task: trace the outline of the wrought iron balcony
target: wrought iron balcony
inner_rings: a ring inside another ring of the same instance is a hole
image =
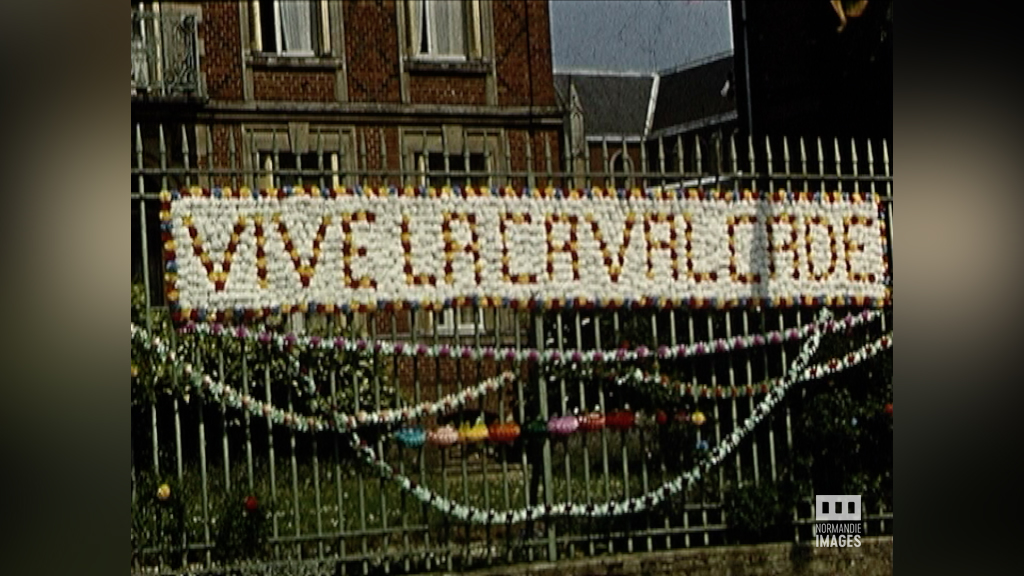
[[[197,18],[193,14],[159,13],[132,9],[131,60],[131,98],[194,98],[200,96]]]

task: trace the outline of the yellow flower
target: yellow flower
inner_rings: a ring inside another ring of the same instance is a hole
[[[157,496],[159,500],[164,501],[168,500],[170,498],[171,492],[170,488],[168,484],[162,484],[157,491]]]
[[[135,379],[138,375],[139,371],[137,366],[133,364],[131,366],[131,377]]]

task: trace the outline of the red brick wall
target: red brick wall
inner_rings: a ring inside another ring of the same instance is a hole
[[[242,163],[242,137],[241,128],[236,125],[230,125],[216,124],[211,127],[212,140],[208,157],[199,159],[199,167],[201,171],[209,168],[218,169],[231,169],[230,146],[230,134],[234,132],[235,150],[235,168],[240,170]],[[230,174],[214,175],[213,186],[228,186],[237,187],[240,182],[232,182]],[[212,166],[207,164],[212,162]]]
[[[544,177],[547,167],[545,139],[550,147],[551,161],[551,167],[554,172],[561,170],[561,136],[559,131],[535,129],[530,140],[532,162],[529,166],[537,175],[537,186],[546,188],[547,182]],[[510,165],[513,171],[527,170],[528,165],[526,147],[529,132],[524,130],[508,131],[509,140]],[[513,187],[518,188],[524,186],[525,182],[518,181],[513,183]],[[557,181],[554,185],[560,185]]]
[[[555,101],[551,53],[549,14],[547,2],[539,2],[527,0],[498,0],[493,3],[496,62],[498,77],[498,103],[504,106],[522,106],[531,104],[531,82],[532,78],[533,106],[553,106]]]
[[[486,78],[482,76],[469,78],[431,75],[426,76],[412,75],[409,86],[410,90],[411,102],[417,104],[453,104],[486,105]]]
[[[335,77],[334,72],[294,70],[256,70],[253,74],[254,97],[256,100],[277,101],[331,102],[335,100]]]
[[[198,32],[204,43],[205,52],[201,60],[201,69],[205,73],[208,96],[215,100],[240,100],[244,99],[243,84],[243,73],[240,52],[241,39],[240,34],[239,9],[237,2],[205,2],[202,7],[203,15]]]
[[[348,68],[349,99],[354,102],[399,102],[401,97],[398,47],[396,2],[359,1],[343,2],[345,29],[345,45]]]

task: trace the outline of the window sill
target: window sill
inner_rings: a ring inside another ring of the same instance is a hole
[[[405,63],[406,69],[411,73],[427,74],[470,75],[485,75],[491,71],[491,63],[486,60],[454,60],[419,58],[406,58]]]
[[[342,68],[344,64],[341,59],[327,56],[293,56],[262,53],[254,53],[249,56],[248,62],[250,66],[262,68],[297,69],[335,69]]]

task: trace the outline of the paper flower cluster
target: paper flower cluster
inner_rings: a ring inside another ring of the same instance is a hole
[[[197,190],[164,194],[162,217],[169,301],[179,317],[188,320],[295,311],[375,310],[382,307],[440,309],[452,307],[601,308],[883,305],[889,300],[886,228],[878,198],[856,194],[795,195],[689,191],[623,194],[599,190],[576,191],[404,190],[289,189],[260,191]]]

